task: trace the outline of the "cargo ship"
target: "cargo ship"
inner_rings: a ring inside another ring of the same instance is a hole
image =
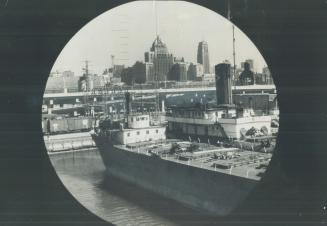
[[[101,123],[99,127],[92,136],[99,149],[108,174],[136,185],[144,189],[174,200],[192,208],[208,214],[221,216],[228,214],[240,204],[257,184],[263,175],[272,155],[265,147],[271,147],[271,143],[265,144],[262,140],[269,140],[270,126],[270,118],[249,114],[243,110],[243,114],[239,113],[236,107],[232,104],[230,80],[230,65],[226,64],[216,65],[217,79],[217,88],[222,87],[217,94],[217,106],[214,114],[217,120],[208,120],[194,119],[191,113],[186,118],[177,120],[177,116],[173,114],[167,118],[169,131],[166,131],[167,124],[156,121],[148,114],[130,111],[130,94],[126,94],[126,117],[121,120],[107,120]],[[262,149],[254,149],[254,144],[248,148],[242,147],[242,142],[248,144],[255,139],[260,142]],[[190,135],[188,139],[172,136],[176,134]],[[190,136],[202,134],[201,138],[195,139]],[[259,139],[254,137],[260,132]],[[212,142],[213,138],[217,138],[217,142]],[[204,143],[204,137],[209,138]],[[205,115],[205,110],[200,115]],[[211,127],[212,131],[207,135]]]

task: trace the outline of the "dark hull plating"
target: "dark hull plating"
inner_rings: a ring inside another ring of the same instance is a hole
[[[116,148],[109,142],[105,141],[105,139],[98,136],[93,137],[98,146],[108,174],[137,185],[145,189],[174,200],[193,208],[212,215],[225,215],[229,213],[242,202],[257,183],[257,181],[245,178],[204,169],[161,159],[160,158],[136,153]]]

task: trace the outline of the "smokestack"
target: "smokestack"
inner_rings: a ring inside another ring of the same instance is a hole
[[[230,64],[226,63],[222,63],[215,66],[216,87],[216,92],[217,104],[220,105],[232,105],[232,81],[231,70]]]
[[[125,95],[126,112],[126,114],[130,114],[132,112],[131,99],[132,101],[131,97],[131,94],[128,92],[126,92]]]

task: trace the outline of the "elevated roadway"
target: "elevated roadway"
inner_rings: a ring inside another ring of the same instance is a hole
[[[125,91],[135,94],[153,94],[157,92],[161,94],[168,94],[192,92],[211,91],[215,91],[217,87],[213,86],[214,87],[185,87],[177,88],[161,89],[155,90],[157,89],[130,89]],[[250,85],[246,86],[232,86],[233,93],[276,93],[276,89],[274,85]],[[104,93],[100,91],[90,91],[88,92],[84,92],[62,93],[45,93],[43,97],[46,101],[48,99],[59,98],[82,98],[86,96],[94,96],[92,97],[102,96]],[[114,94],[118,91],[112,91],[108,90],[110,91],[106,91],[106,94]]]

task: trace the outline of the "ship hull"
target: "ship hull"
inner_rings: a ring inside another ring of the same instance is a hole
[[[106,167],[107,174],[134,184],[142,188],[179,202],[194,209],[213,215],[223,216],[228,214],[242,202],[257,183],[257,181],[245,178],[182,164],[176,162],[163,160],[158,157],[150,156],[117,148],[112,145],[97,138],[95,140],[98,145],[103,161]]]

